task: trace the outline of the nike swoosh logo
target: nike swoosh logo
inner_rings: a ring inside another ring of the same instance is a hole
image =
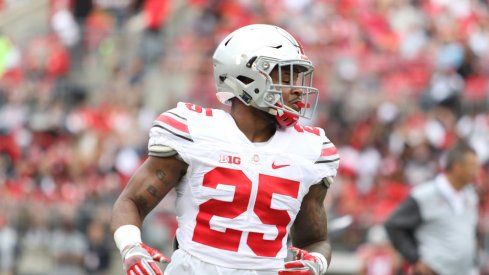
[[[273,161],[272,165],[272,169],[276,169],[283,168],[291,165],[287,164],[279,165],[276,165]]]

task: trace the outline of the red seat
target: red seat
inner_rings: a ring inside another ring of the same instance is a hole
[[[467,77],[466,82],[465,91],[463,95],[467,100],[474,101],[479,101],[483,100],[487,97],[488,85],[488,81],[485,77],[481,76],[472,76],[468,78]]]

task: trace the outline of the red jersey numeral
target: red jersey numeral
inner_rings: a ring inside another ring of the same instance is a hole
[[[235,186],[235,191],[233,201],[227,202],[219,200],[211,199],[200,205],[198,214],[196,218],[196,226],[194,230],[194,234],[192,240],[209,246],[226,250],[234,251],[238,250],[240,240],[242,232],[237,230],[227,228],[224,232],[217,231],[210,228],[210,219],[214,216],[218,216],[231,219],[236,217],[245,212],[250,198],[252,183],[242,171],[226,168],[216,168],[204,175],[203,186],[214,188],[219,184],[224,183],[227,185]],[[233,179],[231,182],[229,179]]]
[[[192,240],[216,248],[233,251],[237,251],[239,247],[240,242],[243,232],[235,229],[226,228],[224,232],[217,231],[210,228],[210,221],[213,216],[217,216],[231,219],[235,218],[246,211],[250,200],[252,183],[250,179],[240,170],[218,167],[208,172],[204,177],[203,182],[203,186],[214,188],[219,184],[235,186],[234,196],[232,202],[227,202],[219,200],[211,199],[200,205]],[[300,182],[261,174],[259,176],[257,195],[253,210],[263,224],[272,225],[276,226],[278,233],[277,237],[273,240],[265,240],[263,233],[250,232],[246,243],[253,250],[256,255],[270,257],[275,257],[282,247],[283,240],[287,231],[286,227],[290,223],[291,219],[287,211],[274,209],[271,208],[272,198],[272,194],[279,194],[288,196],[297,199]]]
[[[185,103],[186,107],[190,110],[199,113],[205,113],[206,116],[211,116],[213,115],[212,110],[211,108],[204,108],[198,105],[190,103]]]
[[[318,136],[320,136],[320,132],[319,128],[315,127],[308,126],[304,126],[296,124],[294,127],[296,131],[301,132],[299,133],[308,132],[314,134]]]
[[[254,212],[260,219],[263,224],[276,225],[278,232],[278,234],[275,240],[264,240],[264,234],[260,233],[250,232],[248,236],[247,245],[259,256],[276,256],[282,247],[282,241],[286,234],[286,228],[291,219],[287,211],[283,210],[271,209],[272,197],[273,194],[279,194],[288,196],[293,198],[297,198],[300,184],[299,182],[272,176],[260,174],[256,203],[254,208]]]

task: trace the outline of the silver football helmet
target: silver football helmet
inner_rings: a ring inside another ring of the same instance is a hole
[[[215,81],[217,86],[217,96],[220,102],[228,105],[230,99],[236,97],[245,104],[264,111],[276,116],[278,123],[283,127],[294,126],[300,116],[309,119],[313,117],[317,106],[318,98],[318,89],[312,87],[314,66],[305,55],[301,46],[293,36],[283,29],[277,26],[261,24],[255,24],[243,27],[229,34],[218,46],[213,56]],[[294,89],[302,92],[299,112],[287,106],[282,96],[282,91],[286,89]],[[288,70],[291,74],[290,80],[282,81],[282,73]],[[278,70],[278,81],[274,82],[270,74],[274,69]]]

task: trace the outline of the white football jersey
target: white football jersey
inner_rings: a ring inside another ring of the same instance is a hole
[[[264,143],[253,143],[240,131],[230,114],[221,110],[204,108],[190,103],[179,103],[177,107],[162,114],[156,119],[150,131],[149,150],[155,145],[164,145],[172,147],[189,166],[186,174],[176,188],[177,194],[176,206],[178,223],[177,238],[180,248],[203,261],[226,267],[248,269],[281,269],[287,253],[287,237],[290,229],[300,208],[301,202],[311,186],[321,182],[324,177],[335,176],[339,161],[339,156],[334,146],[325,135],[324,129],[299,125],[285,129],[279,129],[271,139]]]

